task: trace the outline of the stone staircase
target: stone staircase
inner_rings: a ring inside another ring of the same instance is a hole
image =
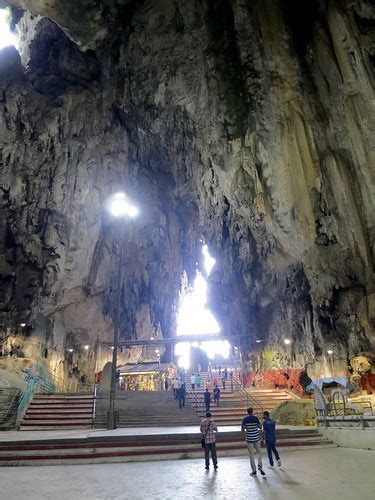
[[[191,458],[202,458],[203,452],[200,443],[201,434],[198,432],[182,433],[139,435],[125,435],[117,434],[113,436],[104,434],[95,436],[90,435],[85,438],[70,438],[47,440],[30,440],[23,442],[6,442],[0,443],[0,466],[75,464],[130,462],[144,461],[182,459]],[[326,439],[315,429],[297,430],[282,429],[277,431],[277,446],[281,455],[287,450],[308,449],[328,447],[333,447],[332,442]],[[217,449],[219,457],[234,456],[247,456],[248,452],[242,432],[225,432],[219,432],[217,439]]]
[[[88,395],[46,394],[36,394],[31,401],[21,422],[20,430],[76,429],[91,428],[93,423],[93,395]]]
[[[300,399],[298,397],[284,390],[280,389],[269,390],[267,389],[245,389],[252,399],[256,401],[258,405],[262,407],[263,411],[271,411],[282,402],[296,399]]]
[[[117,391],[116,396],[116,408],[119,412],[119,419],[117,427],[148,427],[163,426],[163,427],[199,425],[199,418],[191,404],[187,400],[184,408],[180,410],[178,405],[178,401],[174,399],[173,391]],[[98,394],[96,405],[95,428],[106,428],[108,405],[109,403],[108,394]]]
[[[211,390],[211,404],[210,411],[216,423],[221,426],[236,425],[240,425],[241,420],[247,413],[247,409],[250,405],[254,408],[254,412],[258,417],[262,416],[262,412],[266,410],[271,412],[281,402],[296,398],[284,390],[279,390],[243,389],[239,379],[239,374],[238,372],[235,387],[233,394],[230,387],[230,379],[226,384],[226,389],[222,389],[221,381],[218,385],[221,391],[220,398],[220,406],[216,406]],[[204,402],[204,392],[208,373],[202,373],[202,378],[205,382],[201,384],[201,388],[191,392],[190,373],[185,376],[186,385],[189,391],[188,398],[195,408],[200,417],[204,416],[205,411]]]

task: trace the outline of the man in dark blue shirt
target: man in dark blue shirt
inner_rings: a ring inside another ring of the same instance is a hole
[[[263,414],[264,418],[263,427],[264,434],[267,450],[270,466],[273,467],[273,458],[272,453],[274,454],[277,461],[279,468],[281,465],[280,457],[276,448],[276,438],[275,421],[271,419],[268,411],[264,411]]]
[[[260,437],[261,425],[259,419],[253,413],[253,408],[248,408],[248,416],[243,419],[242,424],[242,431],[246,431],[245,432],[246,443],[248,448],[252,472],[251,473],[252,477],[257,475],[255,460],[255,452],[257,456],[258,466],[259,473],[264,476],[265,474],[262,467],[262,462],[260,444]]]
[[[210,408],[211,399],[211,395],[207,387],[206,390],[204,393],[204,401],[206,408],[206,412],[209,412]]]

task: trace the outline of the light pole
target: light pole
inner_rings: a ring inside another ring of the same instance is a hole
[[[112,356],[111,379],[108,416],[107,421],[107,430],[116,429],[115,395],[116,391],[116,376],[117,358],[120,316],[121,297],[122,271],[124,258],[125,228],[124,223],[125,217],[135,217],[138,213],[138,209],[129,202],[123,192],[119,192],[112,196],[108,202],[108,208],[112,216],[119,218],[121,218],[121,223],[119,267],[119,271],[116,295],[116,302],[115,317],[114,332]]]

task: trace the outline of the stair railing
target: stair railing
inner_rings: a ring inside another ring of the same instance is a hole
[[[195,393],[195,392],[190,389],[186,389],[187,394],[189,395],[194,404],[195,411],[199,414],[204,415],[205,413],[206,405],[205,407],[204,401],[200,400]]]
[[[0,430],[6,430],[13,429],[16,425],[17,422],[16,419],[17,410],[21,391],[19,388],[0,388]]]
[[[263,407],[250,395],[248,391],[246,391],[240,383],[234,378],[233,381],[234,389],[235,393],[239,395],[246,403],[247,407],[251,407],[254,409],[254,413],[262,414],[263,412]]]

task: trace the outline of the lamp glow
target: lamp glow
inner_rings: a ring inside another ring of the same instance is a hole
[[[120,192],[115,194],[109,204],[109,209],[112,215],[116,217],[124,216],[135,217],[138,213],[138,208],[130,204],[123,192]]]
[[[69,348],[68,351],[69,353],[73,353],[71,352],[75,351],[71,348]]]
[[[20,323],[20,325],[22,328],[26,326],[26,323]]]
[[[327,350],[327,354],[332,355],[333,354],[333,350]]]
[[[284,342],[286,345],[290,345],[291,344],[291,340],[287,338],[285,340],[284,338]]]
[[[89,349],[89,345],[87,345],[83,346],[84,349],[87,350]]]

